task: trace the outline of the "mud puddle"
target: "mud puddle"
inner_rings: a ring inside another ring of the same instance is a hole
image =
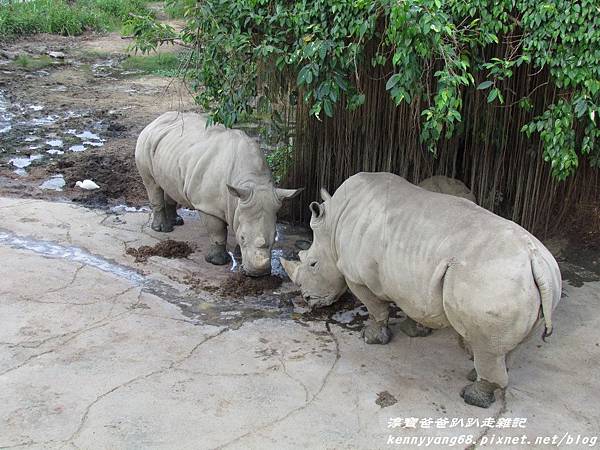
[[[150,256],[158,256],[171,259],[178,258],[186,258],[195,251],[187,242],[178,241],[169,239],[168,240],[162,241],[152,246],[144,245],[137,248],[130,247],[126,249],[126,254],[133,256],[135,258],[135,262],[145,262]]]
[[[561,250],[560,254],[557,258],[563,280],[575,287],[580,287],[589,282],[595,282],[600,281],[600,250],[594,246],[582,246],[571,243],[565,249]]]
[[[271,294],[282,285],[283,281],[281,277],[270,275],[257,278],[248,277],[239,272],[235,272],[218,285],[208,283],[202,279],[201,274],[192,274],[184,276],[184,282],[195,289],[212,293],[220,297],[231,298],[259,297],[266,293]]]

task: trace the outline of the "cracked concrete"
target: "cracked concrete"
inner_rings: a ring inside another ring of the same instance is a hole
[[[440,330],[425,338],[409,338],[399,333],[397,320],[390,323],[395,338],[386,346],[366,346],[357,333],[330,321],[309,320],[291,312],[293,307],[283,294],[293,295],[294,288],[289,282],[261,298],[220,299],[201,288],[186,285],[184,277],[191,274],[210,285],[217,285],[231,276],[227,267],[214,267],[203,262],[208,240],[198,220],[189,219],[170,236],[148,230],[148,213],[109,214],[64,203],[0,198],[0,231],[39,243],[26,249],[0,241],[0,448],[45,449],[113,449],[386,448],[388,436],[455,436],[472,433],[474,440],[491,436],[547,436],[567,432],[591,436],[600,430],[600,409],[595,394],[600,388],[598,361],[600,357],[600,281],[577,286],[565,285],[566,295],[555,314],[556,331],[547,345],[536,337],[519,349],[510,372],[511,383],[505,394],[488,411],[465,405],[459,395],[472,364],[458,346],[452,330]],[[527,428],[389,429],[388,420],[396,417],[443,418],[527,417]],[[195,243],[198,249],[189,258],[175,261],[154,256],[141,265],[125,254],[125,247],[152,244],[166,237]],[[398,402],[382,409],[376,402],[378,392],[388,391]],[[60,254],[60,249],[75,246],[86,252],[78,261]],[[43,241],[56,245],[43,254]],[[85,260],[88,254],[107,264]]]

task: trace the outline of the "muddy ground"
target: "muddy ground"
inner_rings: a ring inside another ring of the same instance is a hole
[[[10,43],[0,43],[0,195],[70,200],[93,206],[112,206],[120,204],[139,206],[146,204],[146,194],[136,169],[133,156],[138,133],[151,121],[165,111],[174,109],[185,111],[194,109],[191,97],[179,82],[171,78],[147,75],[142,72],[122,69],[122,64],[131,53],[126,50],[131,41],[122,39],[118,33],[99,35],[89,33],[80,37],[45,35],[24,38]],[[97,191],[86,191],[74,186],[77,180],[92,179],[102,188]],[[44,186],[44,182],[60,175],[64,180],[64,185],[54,183]],[[178,52],[180,48],[170,45],[160,51]],[[47,52],[61,52],[65,57],[51,58]],[[23,59],[29,61],[24,68]]]

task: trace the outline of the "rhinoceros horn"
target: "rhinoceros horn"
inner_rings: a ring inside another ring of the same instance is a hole
[[[292,282],[297,284],[296,279],[297,281],[297,274],[299,267],[300,263],[298,261],[294,261],[288,260],[282,257],[280,257],[280,261],[285,271],[288,275],[290,278]]]

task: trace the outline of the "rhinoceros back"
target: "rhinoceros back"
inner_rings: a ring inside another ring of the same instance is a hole
[[[166,193],[180,204],[216,216],[230,223],[227,184],[243,187],[247,183],[263,184],[270,181],[270,173],[257,144],[241,131],[228,129],[219,125],[206,127],[206,117],[193,113],[166,112],[148,125],[139,136],[136,148],[136,163],[140,171],[147,171]]]

